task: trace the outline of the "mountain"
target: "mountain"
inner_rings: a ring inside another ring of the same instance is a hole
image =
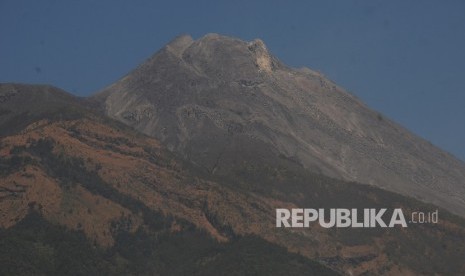
[[[94,99],[102,104],[106,114],[148,135],[155,137],[165,146],[213,174],[226,175],[245,162],[274,162],[276,158],[291,160],[308,170],[347,181],[354,181],[375,186],[435,204],[461,216],[465,216],[465,164],[364,105],[361,101],[320,74],[309,69],[296,69],[290,68],[271,55],[261,39],[248,42],[215,34],[209,34],[195,41],[189,36],[178,37],[126,76],[97,94]]]
[[[219,270],[226,275],[319,275],[376,273],[381,274],[432,273],[459,274],[465,271],[462,260],[465,247],[465,221],[441,209],[441,219],[438,225],[422,225],[401,229],[378,228],[370,229],[325,229],[316,224],[307,229],[279,229],[275,227],[275,209],[284,207],[343,208],[403,208],[407,215],[416,210],[432,211],[438,208],[407,197],[370,186],[342,181],[311,172],[293,160],[282,158],[271,163],[245,163],[231,175],[216,175],[172,153],[157,140],[139,133],[119,122],[104,116],[84,99],[77,98],[53,87],[10,84],[1,85],[0,96],[11,95],[0,104],[0,109],[12,111],[2,117],[4,135],[0,141],[0,274],[28,275],[55,274],[87,275],[92,274],[133,275],[217,275]],[[27,122],[20,130],[16,124],[23,119]],[[428,262],[417,256],[420,252],[428,257]],[[31,107],[25,115],[21,106]],[[18,111],[22,116],[10,116]]]
[[[29,124],[42,117],[52,117],[55,115],[68,115],[73,116],[73,110],[75,114],[79,110],[89,112],[90,108],[84,108],[84,99],[76,97],[60,89],[46,85],[31,85],[7,83],[0,83],[0,135],[3,136],[19,131]],[[67,112],[59,112],[65,110]]]
[[[234,227],[250,218],[264,223],[269,220],[264,210],[272,210],[272,199],[237,192],[202,178],[184,167],[183,163],[161,147],[158,141],[140,134],[121,124],[100,114],[85,101],[53,87],[15,84],[1,84],[0,89],[0,108],[5,111],[0,117],[3,135],[0,140],[0,275],[216,275],[219,270],[229,267],[229,276],[249,272],[271,275],[315,273],[325,275],[333,275],[337,273],[317,262],[288,251],[283,247],[258,236],[259,232],[236,229],[234,234],[230,226],[222,225],[217,221],[225,216],[239,216],[239,207],[251,215],[238,220]],[[230,202],[218,204],[226,197]],[[259,213],[253,210],[258,207],[264,208]]]
[[[261,41],[246,42],[217,35],[208,35],[196,41],[187,36],[177,38],[126,77],[93,97],[79,98],[52,86],[13,84],[0,84],[0,275],[219,275],[359,275],[368,274],[399,275],[460,275],[465,273],[465,221],[459,208],[452,212],[432,204],[433,199],[415,199],[413,193],[397,192],[375,183],[352,180],[336,160],[336,155],[328,155],[322,145],[345,149],[344,160],[365,150],[371,139],[360,137],[357,149],[338,124],[351,122],[352,132],[382,135],[392,128],[442,154],[437,157],[451,166],[462,164],[367,108],[356,99],[338,88],[325,98],[329,81],[309,69],[295,70],[287,67],[270,55]],[[308,228],[275,228],[275,208],[402,208],[406,217],[417,211],[431,212],[439,209],[439,222],[435,224],[415,224],[405,228],[323,228],[317,222]],[[346,165],[369,173],[359,163],[366,164],[364,158]],[[444,171],[442,178],[460,175],[460,171]],[[371,119],[363,116],[374,115],[376,124],[366,125]],[[423,155],[414,155],[410,161],[423,160]],[[344,115],[350,107],[354,117]],[[438,190],[438,199],[448,193]],[[412,149],[406,149],[401,154],[408,155]],[[308,149],[320,150],[319,156]],[[444,169],[439,165],[430,172]],[[421,191],[423,186],[408,188]]]

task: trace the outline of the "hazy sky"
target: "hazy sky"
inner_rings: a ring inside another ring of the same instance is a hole
[[[433,143],[465,161],[465,1],[407,1],[378,1],[374,0],[356,1],[211,1],[83,0],[78,1],[54,0],[0,0],[0,82],[49,83],[78,95],[89,95],[113,82],[143,61],[175,36],[186,32],[196,38],[210,32],[214,32],[250,40],[257,38],[263,39],[272,53],[290,66],[298,67],[305,66],[320,71],[377,110]]]

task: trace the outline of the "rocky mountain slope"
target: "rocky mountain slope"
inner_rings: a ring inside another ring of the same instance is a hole
[[[91,98],[79,98],[51,86],[0,83],[0,274],[5,275],[109,275],[217,275],[219,270],[225,275],[362,275],[366,274],[405,275],[425,274],[460,275],[465,273],[465,222],[461,203],[464,171],[462,163],[367,108],[358,100],[317,73],[307,69],[292,70],[272,56],[260,40],[248,42],[212,34],[195,41],[187,36],[180,36],[120,81]],[[275,208],[402,208],[407,219],[416,211],[430,212],[439,209],[439,224],[411,224],[406,228],[322,228],[316,223],[307,228],[275,228]]]
[[[229,266],[231,275],[242,274],[248,271],[267,275],[318,273],[331,276],[337,273],[319,263],[290,252],[279,243],[268,241],[264,233],[270,232],[272,217],[273,206],[280,202],[268,197],[237,192],[202,177],[161,147],[158,141],[140,134],[111,119],[102,116],[83,101],[54,87],[7,84],[0,86],[1,110],[8,110],[1,117],[2,131],[10,134],[0,137],[0,275],[167,275],[216,275],[219,270]],[[247,220],[255,223],[249,225]]]
[[[126,76],[97,94],[92,98],[102,104],[106,114],[142,132],[158,139],[164,146],[213,174],[229,175],[248,158],[252,162],[276,162],[269,159],[289,159],[311,171],[340,179],[368,184],[435,204],[465,217],[465,164],[367,107],[359,100],[320,74],[309,69],[295,69],[287,67],[271,55],[261,40],[247,42],[215,34],[209,34],[195,41],[189,36],[178,37]]]
[[[366,185],[345,182],[313,173],[291,158],[272,159],[274,152],[261,148],[263,156],[254,159],[249,156],[229,174],[215,174],[170,152],[157,140],[139,133],[120,123],[104,116],[81,100],[50,86],[1,85],[0,96],[16,93],[0,105],[1,110],[11,110],[8,117],[2,117],[2,129],[10,134],[0,138],[0,273],[5,274],[88,274],[186,275],[214,275],[220,270],[227,274],[305,275],[360,274],[367,273],[399,275],[440,273],[445,274],[459,274],[465,271],[462,259],[465,246],[465,221],[441,209],[439,225],[412,225],[408,228],[384,229],[325,229],[316,224],[307,229],[293,229],[275,228],[275,209],[299,207],[318,208],[403,208],[407,217],[415,210],[432,211],[438,208],[404,196]],[[11,115],[22,106],[47,106],[57,102],[61,95],[66,95],[56,108],[44,113],[42,109],[32,110],[18,118]],[[21,118],[35,118],[20,129],[7,127]],[[253,143],[249,149],[253,155]]]

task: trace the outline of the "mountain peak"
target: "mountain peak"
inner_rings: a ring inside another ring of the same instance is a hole
[[[258,66],[260,71],[271,72],[272,70],[272,62],[271,57],[264,43],[261,39],[256,39],[251,42],[248,43],[248,49],[255,54],[256,62],[257,66]]]
[[[465,216],[465,189],[463,185],[465,177],[465,166],[389,120],[380,118],[379,113],[369,109],[357,99],[320,74],[309,69],[294,69],[284,65],[271,55],[262,40],[256,39],[250,42],[217,34],[208,34],[194,41],[188,36],[180,36],[147,62],[116,83],[102,92],[100,98],[108,115],[160,140],[164,145],[211,172],[218,173],[234,166],[241,166],[248,155],[253,162],[271,152],[277,156],[283,156],[292,160],[306,169],[332,177],[374,185],[388,190],[421,198]]]
[[[191,45],[194,41],[192,37],[189,35],[184,34],[175,38],[166,45],[166,48],[175,55],[180,57],[185,49]]]
[[[267,51],[265,43],[261,40],[262,39],[257,38],[252,41],[248,43],[249,50],[254,51],[257,49],[263,50]]]
[[[228,36],[221,35],[216,33],[209,33],[205,35],[196,40],[196,46],[201,48],[208,49],[216,49],[221,48],[226,51],[226,48],[243,48],[246,44],[246,42],[240,39]]]

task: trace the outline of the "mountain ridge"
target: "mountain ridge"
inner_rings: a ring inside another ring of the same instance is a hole
[[[227,167],[235,164],[221,164],[222,153],[232,140],[246,138],[270,145],[280,154],[298,161],[305,167],[330,176],[377,186],[389,190],[410,195],[436,204],[465,216],[465,164],[369,108],[358,99],[318,73],[308,69],[295,70],[286,66],[270,54],[261,40],[249,42],[215,34],[209,34],[196,40],[186,36],[178,37],[120,80],[95,95],[94,99],[101,102],[106,114],[158,139],[168,147],[210,170],[219,166]],[[212,135],[218,140],[206,147],[208,138],[201,133]]]

